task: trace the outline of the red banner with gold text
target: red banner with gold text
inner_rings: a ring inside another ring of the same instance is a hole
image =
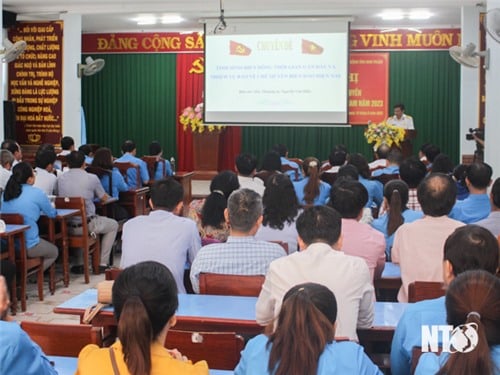
[[[350,53],[349,91],[349,123],[355,125],[366,125],[369,121],[374,122],[380,122],[385,120],[388,116],[387,110],[388,106],[389,90],[389,53]]]
[[[23,40],[27,42],[26,51],[16,60],[9,64],[8,98],[16,103],[16,137],[18,142],[24,145],[28,144],[35,145],[46,143],[59,144],[62,133],[62,65],[63,25],[62,21],[53,21],[49,22],[19,22],[8,34],[12,42]]]

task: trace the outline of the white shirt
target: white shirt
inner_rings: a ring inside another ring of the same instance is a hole
[[[283,297],[290,288],[298,284],[309,282],[314,282],[327,286],[335,295],[337,301],[338,311],[336,337],[347,337],[352,340],[357,340],[356,328],[368,328],[372,326],[374,315],[374,292],[367,263],[361,258],[347,255],[340,251],[335,250],[325,243],[310,244],[307,249],[273,261],[270,266],[256,305],[256,319],[259,324],[268,325],[279,313]]]
[[[248,177],[244,176],[238,175],[238,180],[240,185],[240,189],[245,188],[247,188],[257,192],[259,195],[263,196],[265,187],[263,181],[259,178]]]
[[[56,185],[57,178],[54,174],[49,172],[45,169],[36,166],[35,171],[36,176],[34,186],[39,188],[44,191],[47,196],[53,195]]]
[[[11,170],[8,170],[1,166],[0,167],[0,188],[4,190],[5,190],[6,185],[12,173]]]
[[[167,266],[172,273],[176,281],[179,293],[186,293],[183,280],[186,262],[192,263],[201,246],[201,240],[195,222],[188,218],[180,217],[164,210],[154,210],[148,216],[142,215],[133,218],[124,223],[122,237],[122,253],[120,267],[124,268],[145,261],[156,261]]]
[[[396,116],[389,117],[386,122],[389,124],[396,126],[401,127],[405,129],[413,130],[414,128],[413,120],[411,116],[404,114],[403,114],[399,120]]]
[[[268,226],[261,225],[255,235],[256,240],[271,241],[282,241],[288,243],[288,254],[290,254],[297,251],[297,241],[298,235],[295,221],[291,223],[285,222],[282,230],[272,228]]]

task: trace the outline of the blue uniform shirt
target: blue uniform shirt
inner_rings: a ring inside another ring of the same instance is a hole
[[[119,170],[115,167],[112,171],[112,191],[109,191],[109,179],[108,175],[103,175],[100,180],[102,185],[104,189],[108,195],[114,198],[119,198],[119,192],[128,191],[129,189],[127,184],[124,179]]]
[[[130,162],[139,165],[140,171],[140,175],[142,183],[143,184],[149,180],[149,175],[146,163],[141,159],[136,157],[129,153],[126,153],[116,160],[116,162]],[[136,171],[133,167],[127,170],[127,176],[128,180],[127,183],[130,189],[135,189],[141,186],[136,186]]]
[[[411,367],[412,348],[416,346],[421,346],[421,330],[422,325],[447,325],[446,319],[445,296],[435,299],[421,301],[413,304],[409,304],[399,321],[394,334],[392,343],[390,359],[392,375],[409,375]]]
[[[40,242],[38,225],[37,222],[42,212],[51,218],[55,217],[57,213],[56,209],[51,204],[48,198],[42,190],[28,184],[23,184],[21,195],[18,197],[2,203],[2,213],[18,213],[23,216],[25,225],[29,225],[30,227],[25,233],[26,248],[29,249],[35,246]]]
[[[471,224],[483,219],[487,217],[491,210],[491,204],[489,198],[487,194],[470,194],[468,197],[461,201],[457,201],[448,216],[453,219],[460,221],[466,224]]]
[[[164,167],[166,170],[165,176],[171,176],[173,175],[171,165],[169,161],[165,160],[161,160],[157,165],[156,168],[154,178],[155,181],[160,180],[164,178],[163,175]]]
[[[38,345],[33,342],[29,337],[21,328],[18,323],[10,322],[0,321],[0,374],[46,375],[57,375],[57,372],[51,364],[49,360],[44,354]]]
[[[338,375],[351,374],[367,375],[370,374],[381,374],[380,370],[375,366],[364,352],[363,347],[354,342],[344,341],[342,342],[334,342],[327,344],[319,359],[317,375],[325,375],[340,374]],[[248,342],[243,351],[239,363],[234,371],[234,375],[262,375],[271,374],[268,370],[268,366],[271,347],[267,348],[268,337],[262,334],[253,338]]]
[[[321,181],[319,188],[319,193],[314,199],[313,205],[325,205],[329,197],[331,186],[327,183]],[[294,189],[298,200],[300,205],[305,205],[306,203],[304,199],[304,189],[309,180],[309,177],[306,177],[300,181],[293,182]]]
[[[385,168],[379,169],[378,169],[372,172],[372,176],[374,177],[379,176],[386,174],[399,174],[399,166],[397,165],[392,165]]]
[[[281,164],[283,165],[285,164],[297,169],[297,173],[298,179],[297,181],[301,180],[305,177],[302,174],[301,168],[299,166],[296,162],[289,160],[285,157],[281,157]],[[291,181],[295,181],[295,171],[291,170],[290,170],[283,172],[287,174],[288,174],[291,180]]]
[[[368,193],[368,201],[365,207],[370,208],[375,205],[379,208],[382,203],[383,199],[383,184],[378,181],[373,180],[369,180],[359,176],[359,182],[367,189]]]

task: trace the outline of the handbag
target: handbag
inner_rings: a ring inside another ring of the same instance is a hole
[[[112,304],[112,288],[115,281],[109,280],[98,282],[97,287],[97,304],[91,306],[87,308],[83,316],[82,321],[85,324],[90,324],[94,317],[104,308]]]

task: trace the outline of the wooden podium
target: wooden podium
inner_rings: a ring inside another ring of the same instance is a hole
[[[194,133],[192,138],[193,140],[193,152],[194,174],[194,179],[211,180],[218,172],[219,147],[220,141],[220,132],[206,132],[200,133]]]
[[[405,136],[400,146],[403,157],[406,158],[413,155],[413,145],[412,141],[416,138],[417,134],[416,130],[412,129],[408,129],[406,130],[405,131]]]

